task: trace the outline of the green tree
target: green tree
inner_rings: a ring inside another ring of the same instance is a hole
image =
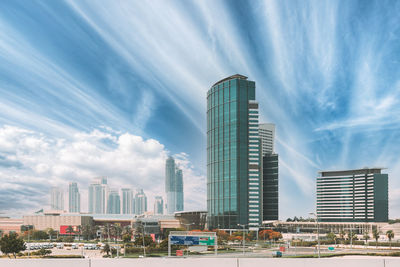
[[[126,243],[130,242],[131,240],[131,235],[127,234],[124,234],[122,237],[123,242]]]
[[[393,230],[389,230],[386,232],[386,236],[388,237],[390,244],[390,250],[391,248],[391,242],[394,237],[394,233]]]
[[[331,232],[327,234],[326,237],[328,240],[335,240],[336,239],[336,235],[332,232]]]
[[[17,236],[17,234],[13,233],[9,233],[11,234],[5,235],[0,239],[0,251],[8,256],[9,254],[13,254],[14,258],[16,258],[16,254],[26,249],[25,243],[23,239],[22,238]]]
[[[84,225],[82,231],[83,239],[88,240],[92,238],[92,227],[89,225]]]
[[[44,231],[38,230],[37,231],[33,231],[31,237],[31,239],[36,240],[44,240],[49,239],[49,235]]]
[[[106,243],[103,248],[102,251],[102,252],[107,254],[108,257],[111,250],[110,247],[108,243]]]
[[[153,244],[155,244],[153,240],[150,236],[145,236],[144,240],[145,246],[155,245]],[[135,238],[134,244],[137,246],[141,246],[143,245],[143,241],[142,236]]]
[[[378,240],[380,236],[380,231],[377,229],[373,229],[372,235],[373,233],[373,238],[375,239],[376,243],[376,250],[378,245]]]
[[[37,255],[42,256],[48,255],[52,253],[52,251],[48,249],[42,248],[41,249],[37,251]]]
[[[341,241],[342,239],[342,244],[344,244],[345,237],[345,233],[346,234],[344,230],[341,230],[339,234]]]
[[[114,224],[112,227],[112,232],[115,239],[117,240],[121,237],[123,229],[122,228],[120,225],[121,224]]]

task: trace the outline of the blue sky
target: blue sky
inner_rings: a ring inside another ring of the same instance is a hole
[[[15,1],[0,1],[0,210],[7,214],[17,214],[41,208],[49,201],[48,191],[51,186],[67,187],[68,181],[78,181],[83,195],[91,178],[107,174],[112,187],[126,186],[145,189],[151,204],[155,195],[163,194],[164,161],[167,155],[175,155],[184,171],[186,209],[205,209],[206,121],[206,92],[213,83],[229,75],[240,73],[255,81],[262,122],[275,122],[277,129],[276,151],[280,154],[280,217],[305,216],[315,209],[315,179],[318,170],[372,167],[388,167],[390,190],[390,218],[400,217],[400,151],[400,67],[400,3],[396,1],[130,1]]]

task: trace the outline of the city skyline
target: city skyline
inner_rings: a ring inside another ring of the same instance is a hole
[[[116,5],[111,2],[48,1],[39,3],[15,0],[0,2],[0,209],[3,214],[18,215],[39,210],[48,202],[51,187],[67,187],[69,181],[78,183],[82,210],[88,209],[88,186],[93,178],[104,175],[113,180],[113,187],[132,185],[145,191],[149,201],[148,207],[153,207],[152,201],[164,191],[165,161],[169,154],[176,159],[184,174],[185,210],[206,210],[206,104],[204,100],[211,83],[239,72],[257,83],[257,99],[260,104],[260,121],[274,122],[276,126],[275,152],[279,154],[279,219],[297,216],[306,217],[315,207],[316,172],[320,170],[353,169],[367,167],[386,167],[389,178],[389,217],[400,218],[399,142],[400,94],[398,39],[400,28],[397,22],[400,6],[395,0],[384,5],[371,1],[313,1],[288,4],[278,1],[259,2],[205,1],[127,2]]]

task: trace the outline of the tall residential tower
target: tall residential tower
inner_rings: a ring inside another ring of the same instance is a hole
[[[77,184],[76,182],[70,182],[69,185],[69,212],[74,213],[79,213],[80,211],[80,195]]]
[[[88,209],[89,213],[98,214],[106,214],[107,196],[108,187],[107,184],[107,179],[103,177],[102,178],[98,178],[92,181],[92,182],[89,186],[89,190]]]
[[[64,193],[62,189],[58,187],[52,187],[51,190],[51,209],[54,210],[64,210]]]

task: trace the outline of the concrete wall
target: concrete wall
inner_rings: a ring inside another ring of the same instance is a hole
[[[118,264],[118,267],[129,267],[133,266],[138,267],[158,266],[173,267],[182,267],[186,266],[195,267],[250,267],[263,266],[286,267],[318,267],[322,266],[327,267],[352,267],[356,266],[371,267],[396,267],[400,266],[400,259],[394,258],[370,258],[357,259],[353,258],[319,259],[286,259],[242,258],[238,259],[234,258],[182,258],[178,259],[158,258],[148,258],[144,259],[57,259],[10,259],[0,259],[0,267],[23,267],[27,266],[34,267],[51,267],[55,266],[60,267],[106,267]]]

